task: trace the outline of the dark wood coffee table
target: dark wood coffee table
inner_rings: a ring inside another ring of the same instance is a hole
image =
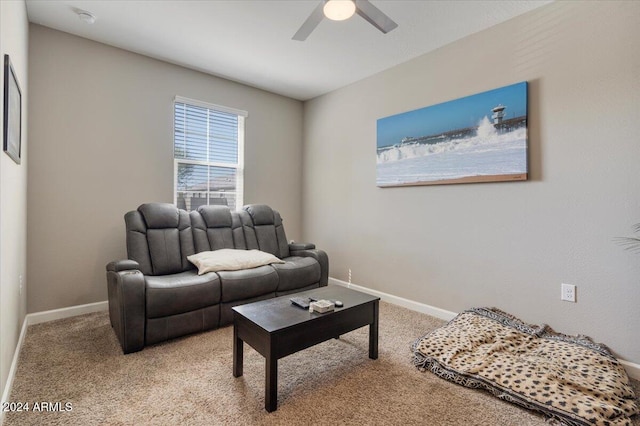
[[[243,341],[251,346],[265,358],[265,409],[269,412],[277,410],[277,367],[278,359],[349,332],[369,324],[369,358],[378,359],[378,324],[379,298],[339,286],[329,286],[267,300],[234,307],[233,376],[238,377],[243,376]],[[295,296],[321,299],[340,300],[345,305],[328,314],[313,313],[292,305],[289,299]]]

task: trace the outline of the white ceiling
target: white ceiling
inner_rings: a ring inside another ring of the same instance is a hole
[[[551,1],[500,0],[496,1],[432,1],[372,0],[373,4],[399,24],[398,28],[385,35],[357,15],[346,21],[336,22],[324,19],[305,42],[293,41],[292,37],[320,0],[238,0],[232,1],[172,0],[26,0],[29,21],[121,48],[301,100],[307,100],[357,81],[391,67],[546,4]],[[74,8],[90,11],[97,19],[93,26],[82,22],[74,12]]]

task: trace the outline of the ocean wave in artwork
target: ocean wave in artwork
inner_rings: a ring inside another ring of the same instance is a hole
[[[472,176],[526,173],[527,167],[526,153],[527,145],[527,126],[519,127],[498,132],[488,118],[484,116],[474,133],[442,137],[440,142],[437,137],[430,137],[428,142],[422,143],[409,140],[392,146],[378,149],[377,156],[377,184],[382,186],[389,185],[462,178]]]
[[[439,154],[455,151],[463,151],[502,150],[511,142],[522,140],[526,140],[527,131],[526,127],[521,127],[509,132],[499,134],[486,116],[484,117],[477,129],[476,135],[466,137],[459,139],[445,139],[441,142],[419,143],[406,143],[398,144],[392,147],[380,149],[377,155],[377,164],[397,161],[430,155]]]

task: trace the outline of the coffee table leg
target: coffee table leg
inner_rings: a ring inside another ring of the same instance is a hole
[[[374,318],[372,322],[369,327],[369,359],[378,359],[378,329],[379,307],[379,302],[375,300],[374,305]]]
[[[276,356],[271,352],[265,360],[265,367],[266,371],[265,378],[265,407],[266,411],[271,412],[277,410],[277,377],[278,373],[277,364],[278,361]]]
[[[243,375],[243,342],[238,336],[238,327],[235,323],[233,333],[234,333],[233,340],[233,377],[239,377]]]

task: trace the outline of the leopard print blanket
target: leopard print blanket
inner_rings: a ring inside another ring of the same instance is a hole
[[[501,399],[538,411],[566,425],[631,425],[630,416],[638,413],[635,397],[626,372],[605,345],[595,343],[586,336],[569,336],[557,333],[547,326],[529,325],[506,313],[494,308],[475,308],[463,312],[444,326],[417,340],[412,346],[415,365],[422,370],[429,370],[443,378],[468,387],[485,389]]]

